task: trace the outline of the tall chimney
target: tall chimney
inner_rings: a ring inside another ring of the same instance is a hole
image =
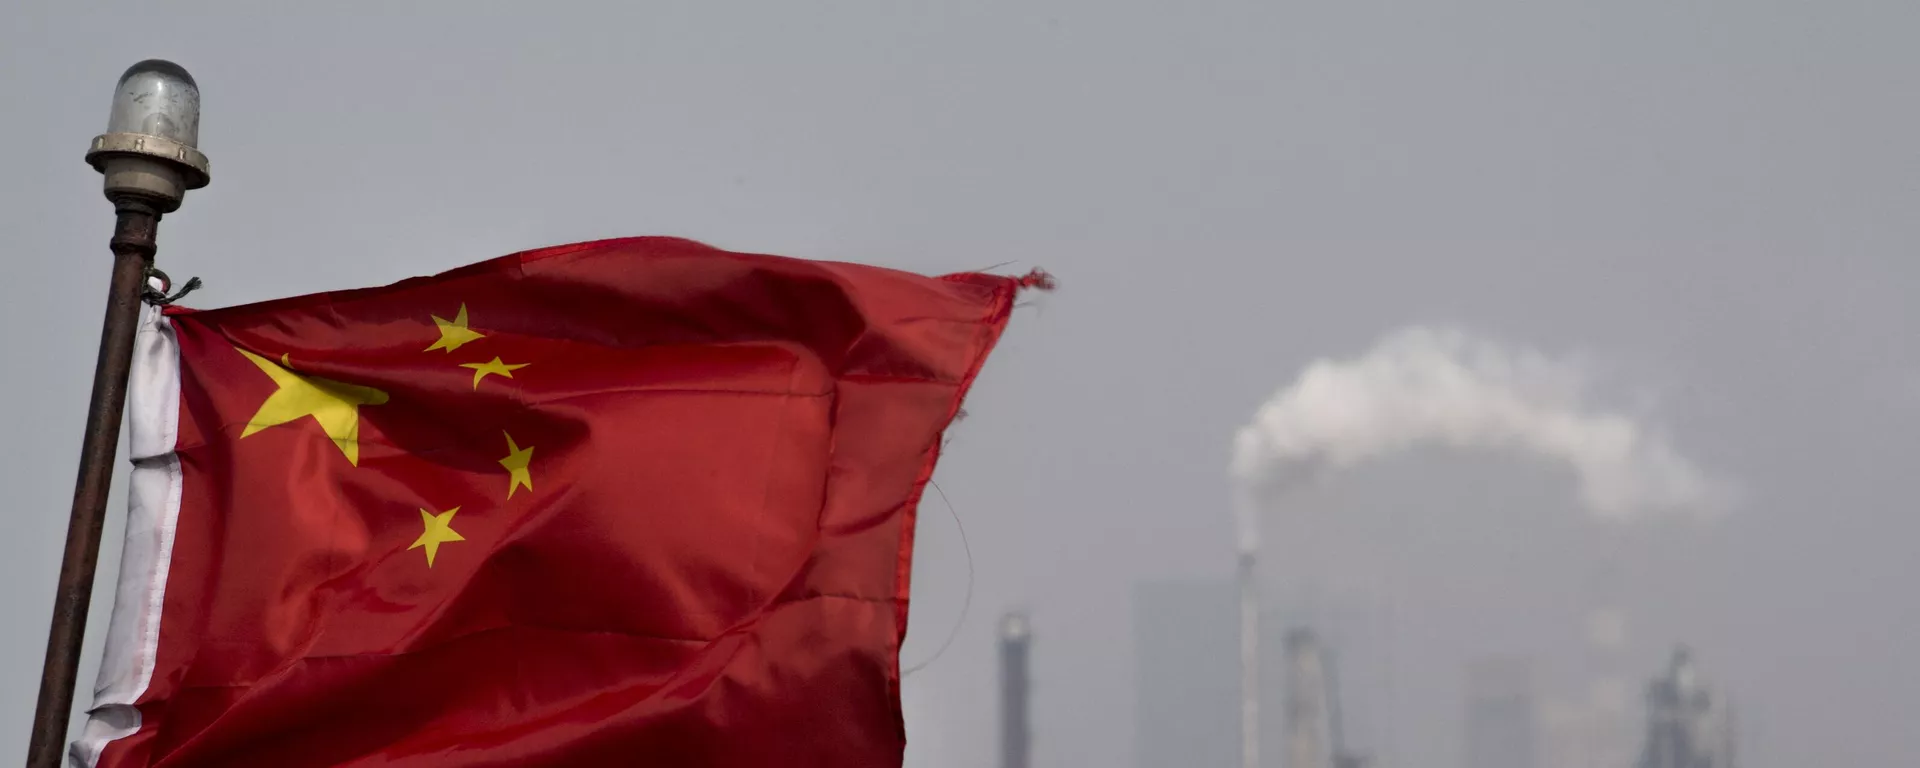
[[[1030,739],[1029,700],[1030,693],[1029,660],[1031,633],[1027,617],[1021,612],[1011,612],[1002,617],[999,633],[1001,704],[1001,768],[1030,768]]]
[[[1252,551],[1242,551],[1239,556],[1237,569],[1239,600],[1241,724],[1241,768],[1261,768],[1259,752],[1260,736],[1259,606],[1255,568],[1256,556]]]

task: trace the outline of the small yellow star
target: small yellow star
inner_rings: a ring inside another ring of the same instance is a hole
[[[249,420],[241,435],[245,438],[268,428],[311,416],[354,466],[359,456],[358,432],[360,420],[358,410],[361,405],[376,405],[388,402],[388,395],[378,389],[297,374],[290,369],[287,355],[283,355],[279,364],[243,349],[236,349],[277,384],[277,388]]]
[[[432,567],[441,543],[464,541],[464,537],[451,528],[451,520],[459,510],[459,506],[438,514],[434,514],[424,509],[420,510],[424,529],[423,534],[409,547],[408,551],[425,546],[428,566]]]
[[[509,433],[506,437],[510,454],[498,463],[510,472],[510,484],[508,498],[510,498],[519,487],[525,486],[529,491],[533,490],[529,468],[534,447],[519,448]]]
[[[460,366],[475,370],[473,382],[473,387],[476,391],[483,378],[491,374],[498,374],[510,379],[514,377],[510,372],[527,367],[531,364],[506,364],[497,356],[487,363],[468,363]]]
[[[441,349],[451,352],[468,343],[484,338],[484,334],[470,330],[467,306],[462,302],[455,318],[450,321],[435,315],[431,317],[440,332],[440,339],[423,351],[431,351]]]

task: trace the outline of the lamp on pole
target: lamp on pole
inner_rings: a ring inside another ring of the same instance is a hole
[[[162,215],[177,210],[187,191],[206,186],[210,180],[207,157],[197,149],[200,109],[200,92],[189,72],[170,61],[146,60],[131,66],[117,82],[106,133],[94,139],[85,160],[104,175],[104,193],[116,208],[116,224],[110,243],[114,261],[65,547],[27,761],[28,768],[59,768],[66,736],[127,389],[129,371],[142,300],[152,271],[157,225]]]

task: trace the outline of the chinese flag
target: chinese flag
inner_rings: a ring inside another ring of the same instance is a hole
[[[904,747],[898,651],[906,626],[914,509],[934,467],[941,436],[1006,323],[1024,279],[968,274],[933,279],[877,268],[727,252],[681,240],[642,237],[526,252],[395,285],[208,311],[149,311],[138,339],[130,405],[133,476],[127,535],[94,710],[72,756],[82,766],[441,766],[900,766]]]

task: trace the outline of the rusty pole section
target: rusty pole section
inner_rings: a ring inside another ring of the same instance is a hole
[[[27,760],[28,768],[60,768],[77,675],[126,396],[133,349],[143,300],[156,249],[157,225],[163,214],[177,209],[186,191],[205,186],[210,179],[206,157],[196,149],[200,101],[197,85],[185,70],[170,62],[149,59],[130,67],[117,83],[107,134],[95,138],[86,160],[105,175],[105,195],[115,204],[117,219],[110,245],[114,260],[74,496]]]
[[[31,742],[28,766],[58,768],[61,762],[87,620],[107,501],[115,468],[115,454],[121,426],[130,366],[146,274],[156,249],[155,238],[159,214],[148,206],[132,205],[119,209],[112,244],[114,262],[63,559],[59,578]]]

